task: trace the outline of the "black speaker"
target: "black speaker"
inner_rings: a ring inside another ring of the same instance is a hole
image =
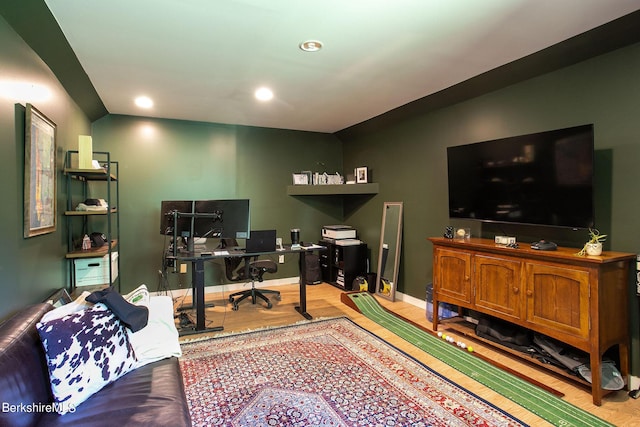
[[[322,282],[322,276],[320,266],[319,256],[315,254],[306,254],[305,259],[305,270],[306,284],[318,284]]]

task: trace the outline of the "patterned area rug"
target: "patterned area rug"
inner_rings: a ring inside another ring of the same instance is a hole
[[[409,356],[345,318],[337,318],[214,338],[182,345],[183,355],[180,360],[193,426],[488,426],[520,426],[524,424],[468,391],[447,380]]]

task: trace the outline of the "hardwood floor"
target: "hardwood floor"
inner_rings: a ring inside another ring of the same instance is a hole
[[[346,316],[362,327],[385,340],[461,386],[471,391],[532,426],[547,426],[552,425],[539,417],[420,350],[352,309],[340,301],[341,290],[325,283],[307,287],[307,310],[315,319],[329,317]],[[275,288],[281,291],[281,302],[272,298],[273,308],[268,310],[261,304],[252,305],[247,299],[241,303],[238,311],[233,311],[228,301],[228,291],[223,291],[224,287],[212,288],[215,292],[207,294],[207,302],[213,302],[216,306],[207,309],[207,327],[224,326],[224,331],[180,337],[182,341],[209,335],[224,334],[273,326],[293,324],[305,319],[293,309],[298,303],[298,284],[279,286]],[[600,407],[593,405],[589,391],[569,381],[548,373],[541,369],[530,366],[514,358],[496,351],[479,342],[473,342],[475,351],[536,380],[565,394],[565,400],[618,426],[640,426],[640,399],[634,401],[624,390],[607,395]],[[418,307],[401,301],[391,302],[379,297],[380,305],[431,330],[431,322],[427,321],[424,307]],[[177,297],[173,299],[177,305],[190,303],[190,297]],[[447,332],[451,335],[468,343],[470,339]]]

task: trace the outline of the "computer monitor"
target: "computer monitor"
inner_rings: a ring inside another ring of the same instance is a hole
[[[181,200],[179,201],[162,201],[161,206],[160,233],[164,235],[173,235],[175,229],[177,237],[191,237],[192,221],[192,214],[194,211],[194,201],[189,201]],[[184,215],[176,215],[178,214],[186,214]]]
[[[194,219],[193,236],[197,237],[239,239],[247,239],[250,235],[250,218],[249,199],[231,199],[227,200],[205,200],[195,201],[194,212]]]

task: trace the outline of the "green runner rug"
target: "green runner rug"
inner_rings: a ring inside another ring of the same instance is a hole
[[[511,400],[554,425],[566,427],[572,426],[579,427],[613,426],[613,425],[585,411],[522,379],[512,375],[471,354],[466,351],[443,340],[405,321],[385,310],[372,295],[366,292],[344,294],[351,300],[362,314],[429,354]]]

